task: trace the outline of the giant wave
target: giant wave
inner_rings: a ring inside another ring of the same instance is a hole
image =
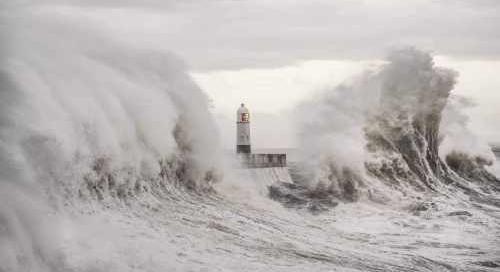
[[[491,154],[480,149],[462,150],[446,127],[446,114],[454,104],[450,95],[457,75],[452,71],[435,67],[429,54],[411,48],[393,52],[382,67],[302,104],[298,109],[301,159],[292,167],[290,181],[285,169],[241,171],[230,168],[219,147],[219,140],[207,97],[188,75],[181,60],[160,48],[153,50],[122,44],[83,17],[70,15],[88,7],[105,8],[97,4],[71,5],[63,1],[24,2],[3,4],[9,11],[0,13],[1,56],[0,81],[0,271],[257,271],[283,271],[298,270],[321,271],[449,271],[492,270],[500,265],[499,255],[498,179],[489,172],[489,165],[495,163]],[[283,187],[270,183],[285,180]]]

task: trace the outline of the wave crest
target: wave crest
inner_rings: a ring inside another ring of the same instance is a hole
[[[455,152],[443,155],[444,161],[440,155],[440,144],[446,136],[441,130],[444,110],[447,104],[458,74],[450,69],[436,67],[432,58],[428,53],[412,48],[404,48],[390,53],[385,64],[377,71],[366,72],[351,83],[342,85],[332,90],[325,91],[319,96],[301,105],[299,121],[302,158],[294,176],[296,182],[305,186],[311,191],[321,190],[328,193],[331,198],[341,201],[355,201],[363,197],[384,202],[409,195],[417,196],[426,192],[439,192],[445,190],[443,186],[454,184],[461,188],[469,188],[466,181],[498,183],[498,179],[485,169],[486,161],[479,159],[473,159]],[[393,192],[388,195],[382,192]]]

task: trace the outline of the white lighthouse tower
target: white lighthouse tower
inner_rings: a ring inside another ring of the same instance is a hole
[[[251,153],[250,134],[250,115],[248,110],[242,102],[241,106],[237,112],[237,130],[236,149],[237,153]]]

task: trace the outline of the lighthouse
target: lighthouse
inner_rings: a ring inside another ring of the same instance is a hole
[[[286,154],[257,153],[257,154],[251,152],[250,133],[250,115],[248,110],[243,103],[242,103],[237,112],[237,116],[236,123],[237,127],[236,138],[236,151],[240,160],[242,166],[246,168],[263,168],[282,167],[286,167]]]
[[[248,154],[251,153],[250,134],[250,115],[248,110],[242,102],[240,107],[237,112],[237,119],[236,152],[239,153],[244,153]]]

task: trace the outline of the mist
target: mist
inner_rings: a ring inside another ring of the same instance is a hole
[[[449,28],[468,41],[460,55],[451,34],[442,38],[440,45],[420,41],[440,36],[456,17],[436,18],[444,3],[410,3],[429,12],[419,16],[446,24],[437,29],[399,18],[410,31],[402,36],[391,17],[413,13],[399,4],[392,10],[385,5],[316,1],[309,4],[294,2],[211,1],[206,3],[167,1],[25,1],[8,1],[0,4],[0,165],[0,271],[291,271],[492,271],[500,265],[498,243],[500,184],[497,157],[471,124],[468,112],[475,102],[455,89],[462,75],[444,64],[441,68],[431,48],[460,56],[494,58],[497,54],[494,44],[485,46],[483,42],[496,27],[481,28],[481,21],[492,17],[497,6],[487,1],[481,7],[465,1],[448,8],[466,16],[464,22],[479,20],[469,31],[461,26]],[[252,153],[235,154],[237,141],[235,111],[243,100],[249,100],[250,120],[239,125],[251,127]],[[369,23],[382,23],[370,34],[355,24],[366,10],[374,11]],[[243,79],[246,87],[235,92],[230,79]],[[339,19],[352,27],[347,30],[336,26]],[[283,89],[274,89],[274,81],[286,82]],[[339,68],[331,73],[325,61]],[[387,31],[386,40],[374,37]],[[468,5],[479,14],[467,14]],[[314,17],[321,25],[305,22]],[[416,45],[399,47],[399,41]],[[300,74],[301,69],[308,70],[309,76]],[[277,165],[275,158],[286,158]]]
[[[30,5],[16,7],[7,14],[2,14],[2,29],[1,104],[2,127],[1,134],[2,247],[1,254],[2,271],[67,271],[63,255],[56,248],[62,247],[59,232],[67,206],[75,206],[82,197],[88,201],[120,202],[141,192],[150,192],[163,181],[156,178],[160,171],[165,177],[176,171],[176,182],[197,190],[207,189],[216,178],[214,172],[218,162],[218,133],[208,107],[208,98],[186,73],[184,63],[172,54],[123,46],[96,28],[76,21],[45,4]],[[145,182],[154,178],[156,182]]]

